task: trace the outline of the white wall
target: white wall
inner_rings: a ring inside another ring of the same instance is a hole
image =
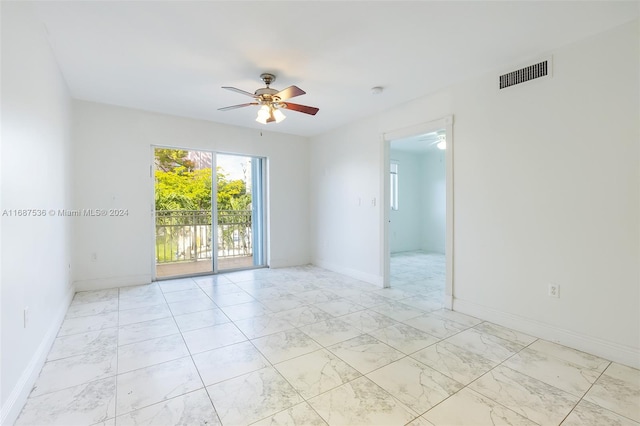
[[[77,289],[88,290],[146,283],[151,281],[153,269],[153,181],[150,175],[152,160],[152,145],[171,146],[268,157],[269,210],[268,215],[270,233],[269,242],[270,266],[277,267],[305,264],[309,262],[308,141],[304,138],[264,131],[260,131],[82,101],[73,101],[74,123],[73,133],[74,155],[74,208],[128,209],[129,215],[125,217],[81,217],[74,221],[73,258],[75,269],[74,279]],[[91,260],[91,253],[96,253],[96,261]]]
[[[445,162],[445,151],[438,149],[430,149],[422,158],[422,173],[421,180],[423,184],[421,188],[422,201],[423,223],[421,245],[422,250],[428,252],[445,254],[446,230],[446,185]]]
[[[1,2],[2,22],[2,115],[1,211],[16,209],[62,209],[70,206],[70,98],[45,36],[43,26],[34,17],[29,5],[22,2]],[[43,217],[1,217],[2,236],[1,281],[1,342],[0,399],[2,406],[0,424],[11,424],[17,416],[41,368],[73,294],[70,277],[70,218],[52,216],[48,214]],[[23,310],[29,308],[27,327],[23,326]]]
[[[422,154],[394,150],[392,142],[391,151],[391,159],[398,162],[398,199],[399,209],[390,211],[389,237],[390,252],[395,253],[422,249],[424,228],[425,223],[423,211],[423,189],[424,185],[422,164],[423,160]]]
[[[395,150],[391,141],[390,159],[399,162],[399,211],[390,210],[389,238],[390,252],[394,253],[418,250],[435,253],[445,254],[446,203],[445,150],[431,149],[425,152],[414,152]]]
[[[635,366],[640,368],[640,251],[639,101],[638,20],[632,23],[552,52],[554,59],[554,78],[530,82],[500,92],[496,89],[497,71],[312,139],[311,162],[312,255],[316,263],[379,283],[382,275],[382,208],[355,207],[352,200],[360,194],[381,198],[384,179],[381,134],[454,114],[454,309]],[[548,282],[559,284],[561,297],[556,300],[547,296]],[[343,212],[336,205],[346,206]]]

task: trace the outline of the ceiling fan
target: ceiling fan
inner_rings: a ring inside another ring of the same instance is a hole
[[[263,124],[274,122],[280,122],[286,118],[280,109],[286,109],[301,112],[306,114],[315,115],[319,110],[318,108],[292,103],[287,101],[288,99],[305,94],[306,92],[296,86],[290,86],[280,91],[269,87],[276,79],[275,75],[268,73],[264,73],[259,76],[266,85],[266,88],[261,88],[252,93],[233,87],[222,87],[222,88],[240,93],[254,98],[254,102],[247,103],[220,108],[219,111],[225,111],[253,105],[260,106],[256,120]]]

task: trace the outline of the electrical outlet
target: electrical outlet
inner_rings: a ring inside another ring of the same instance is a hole
[[[550,297],[559,298],[559,285],[555,284],[551,283],[553,284],[549,284],[548,289],[548,296]]]
[[[29,307],[25,307],[23,311],[23,322],[24,328],[27,328],[29,320]]]

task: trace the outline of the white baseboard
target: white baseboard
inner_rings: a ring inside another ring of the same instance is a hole
[[[453,302],[453,310],[469,315],[528,334],[532,336],[553,342],[598,356],[608,360],[636,368],[640,368],[640,349],[620,344],[558,327],[532,319],[482,306],[472,302],[455,298]]]
[[[383,284],[383,278],[382,276],[365,273],[360,271],[323,261],[314,261],[313,264],[319,267],[335,272],[357,279],[363,281],[376,285],[382,288]]]
[[[143,275],[137,275],[125,276],[111,277],[96,279],[77,280],[73,282],[77,291],[104,290],[119,287],[124,287],[147,284],[151,283],[152,279],[151,274],[145,274]]]
[[[67,294],[65,296],[65,302],[61,305],[42,339],[40,344],[5,402],[0,411],[0,425],[12,425],[18,417],[38,377],[40,372],[46,361],[47,356],[56,337],[71,302],[75,293],[75,289],[69,285]]]

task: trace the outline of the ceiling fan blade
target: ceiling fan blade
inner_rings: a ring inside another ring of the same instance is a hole
[[[253,102],[251,103],[247,103],[236,105],[220,108],[217,110],[222,111],[226,111],[243,107],[254,105],[258,105],[258,103]]]
[[[290,86],[282,90],[275,95],[279,97],[283,101],[291,98],[305,94],[306,92],[294,85],[295,86]]]
[[[253,93],[248,92],[234,87],[227,87],[223,86],[222,88],[246,95],[254,98],[258,98],[258,96]]]
[[[315,115],[319,110],[318,108],[302,105],[293,103],[285,102],[287,103],[283,103],[284,107],[287,109],[296,111],[312,115]]]

